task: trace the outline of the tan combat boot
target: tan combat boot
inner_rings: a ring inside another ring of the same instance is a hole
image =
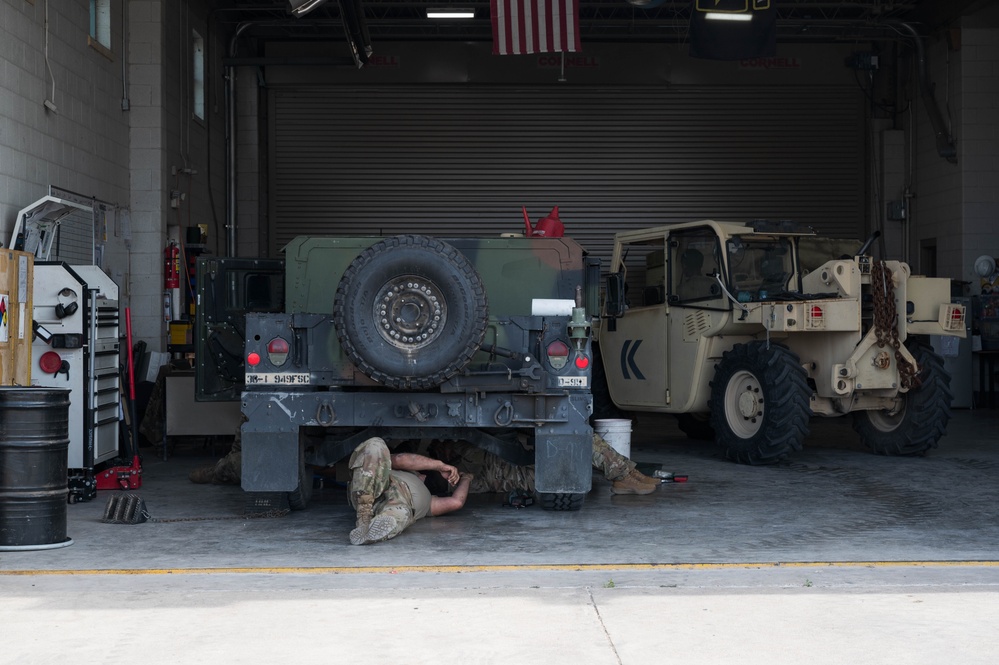
[[[199,484],[208,484],[214,482],[215,468],[215,464],[211,464],[211,465],[199,467],[192,470],[189,475],[189,478],[191,482]]]
[[[355,497],[356,515],[356,523],[355,528],[351,531],[349,536],[351,544],[356,545],[360,545],[364,543],[368,535],[368,531],[373,518],[373,507],[374,497],[369,494],[362,494]]]
[[[637,479],[632,472],[630,474],[612,483],[611,493],[616,494],[634,494],[643,495],[651,493],[656,490],[656,486],[647,484]]]
[[[636,468],[630,472],[629,477],[643,484],[657,487],[661,482],[657,479],[646,475],[642,473]]]

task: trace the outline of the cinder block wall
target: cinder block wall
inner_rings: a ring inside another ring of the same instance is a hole
[[[89,3],[79,0],[0,0],[0,243],[8,244],[18,210],[45,195],[54,186],[108,203],[126,213],[109,226],[103,268],[119,282],[122,304],[131,308],[134,338],[144,340],[152,350],[165,350],[167,327],[163,312],[163,262],[168,238],[184,240],[187,226],[208,224],[208,250],[224,252],[225,188],[224,105],[221,71],[222,39],[208,34],[207,9],[198,0],[111,0],[111,50],[89,46]],[[192,118],[192,29],[206,39],[205,119]],[[48,65],[46,61],[46,4],[48,8]],[[42,106],[47,98],[57,107],[55,113]],[[180,199],[175,208],[171,203],[175,191]]]
[[[86,2],[6,0],[0,3],[0,242],[7,246],[18,211],[48,193],[50,185],[126,207],[129,200],[129,115],[120,109],[123,95],[121,48],[121,21],[112,22],[111,53],[88,46],[89,8]],[[117,246],[124,240],[112,236],[108,238],[110,255],[121,258]],[[46,65],[46,3],[48,7],[48,61]],[[56,106],[56,112],[45,109],[46,98]],[[120,17],[121,1],[113,3],[113,9]]]
[[[217,255],[225,252],[225,191],[224,94],[221,72],[222,47],[226,40],[208,34],[207,9],[197,1],[130,0],[129,7],[131,118],[129,159],[133,176],[131,195],[133,219],[135,223],[132,263],[143,268],[132,285],[137,304],[133,314],[133,324],[139,337],[146,340],[153,349],[164,350],[168,328],[164,313],[163,253],[171,239],[185,248],[188,227],[207,225],[206,250]],[[193,113],[192,40],[195,30],[205,41],[204,118],[196,118]],[[185,291],[188,277],[182,273],[181,288]]]

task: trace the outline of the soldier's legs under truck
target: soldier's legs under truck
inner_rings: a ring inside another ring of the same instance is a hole
[[[518,491],[535,492],[535,469],[533,465],[518,466],[508,462],[496,455],[466,443],[446,441],[432,444],[430,453],[462,470],[475,474],[470,488],[470,493],[505,492]],[[637,471],[635,463],[615,450],[599,435],[593,434],[592,466],[600,470],[606,478],[612,482],[612,492],[619,494],[646,494],[655,490],[659,482]]]
[[[357,513],[356,528],[350,532],[350,543],[357,545],[376,542],[393,538],[401,533],[417,519],[414,513],[412,493],[408,485],[393,475],[389,450],[381,438],[373,437],[360,444],[352,454],[349,463],[351,474],[349,501]]]

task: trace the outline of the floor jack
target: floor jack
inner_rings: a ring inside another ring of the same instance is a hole
[[[123,435],[129,442],[128,450],[131,455],[131,465],[112,466],[96,473],[96,490],[132,490],[141,488],[142,480],[141,460],[138,452],[137,431],[135,403],[135,379],[130,308],[125,308],[126,326],[126,339],[128,347],[128,386],[127,409],[123,409],[124,417],[121,422],[126,425]]]

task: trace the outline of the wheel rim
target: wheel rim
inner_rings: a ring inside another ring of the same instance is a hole
[[[904,420],[905,416],[905,402],[904,397],[897,400],[896,404],[893,410],[875,410],[867,411],[867,416],[873,427],[882,432],[891,432],[898,428]]]
[[[379,333],[389,343],[398,348],[410,351],[432,344],[441,334],[447,319],[447,309],[443,293],[435,284],[420,277],[409,275],[395,278],[385,283],[379,291],[374,302],[374,317],[378,324]]]
[[[725,413],[726,419],[732,431],[741,438],[750,438],[760,431],[762,426],[764,411],[764,401],[762,387],[756,376],[748,371],[742,370],[735,373],[728,382],[725,395]]]

